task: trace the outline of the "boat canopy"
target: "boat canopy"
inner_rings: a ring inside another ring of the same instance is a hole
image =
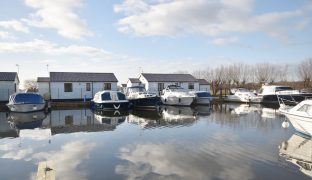
[[[211,97],[211,94],[208,92],[196,92],[196,95],[199,97]]]
[[[13,95],[11,99],[15,104],[21,103],[26,104],[41,104],[45,103],[44,100],[41,95],[33,93],[16,93],[18,94]]]

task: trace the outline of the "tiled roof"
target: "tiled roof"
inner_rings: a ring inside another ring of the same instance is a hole
[[[140,83],[141,81],[137,78],[129,78],[130,82],[133,83]]]
[[[197,79],[190,74],[158,74],[146,73],[142,73],[142,76],[146,78],[147,81],[154,82],[198,82]]]
[[[199,85],[210,85],[210,84],[207,80],[203,79],[198,79]]]
[[[50,81],[53,82],[119,82],[113,73],[92,73],[74,72],[50,72]]]
[[[17,75],[17,73],[15,72],[0,72],[0,81],[15,81],[15,79]]]
[[[37,82],[50,82],[50,78],[48,77],[37,77]]]

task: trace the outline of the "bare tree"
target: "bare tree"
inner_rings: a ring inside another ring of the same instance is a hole
[[[259,63],[261,64],[256,64],[255,67],[256,78],[259,84],[262,83],[266,83],[270,81],[272,81],[273,77],[272,74],[274,70],[273,66],[271,64],[267,63]]]
[[[37,92],[38,90],[38,84],[36,80],[32,79],[28,79],[24,81],[24,89],[31,92]]]
[[[310,87],[310,83],[312,78],[312,58],[306,60],[301,62],[298,66],[298,72],[299,78],[303,81],[304,85],[304,87]]]

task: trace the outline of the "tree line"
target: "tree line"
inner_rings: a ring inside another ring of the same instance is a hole
[[[211,88],[212,94],[216,95],[221,88],[227,94],[231,88],[242,87],[255,90],[259,89],[264,83],[273,84],[283,85],[287,85],[291,86],[295,88],[304,88],[308,89],[311,88],[312,74],[312,58],[299,62],[299,64],[293,65],[285,64],[259,63],[255,64],[235,63],[227,65],[221,65],[215,68],[207,68],[203,70],[196,70],[191,73],[193,76],[199,79],[205,79],[211,84]]]

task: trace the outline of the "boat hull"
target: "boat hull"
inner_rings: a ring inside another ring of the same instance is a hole
[[[135,108],[155,108],[158,104],[159,106],[160,100],[160,98],[158,97],[148,97],[144,98],[130,99],[129,98],[129,103]]]
[[[207,97],[206,98],[200,97],[196,97],[193,103],[193,104],[198,105],[210,105],[211,101],[211,98]]]
[[[297,131],[306,135],[311,136],[312,136],[312,118],[310,117],[294,115],[289,113],[290,112],[285,111],[281,111],[289,120],[293,126],[296,130]]]
[[[99,110],[127,110],[129,107],[129,102],[114,102],[100,103],[92,102],[91,107],[92,105],[92,109]]]
[[[190,106],[194,101],[195,98],[193,97],[176,97],[170,96],[172,97],[161,97],[161,100],[163,104],[168,105],[186,106]]]
[[[236,96],[232,95],[231,95],[227,97],[223,100],[227,102],[231,102],[246,103],[259,103],[261,102],[261,98],[244,99],[242,99]]]
[[[293,104],[295,103],[290,101],[293,101],[300,102],[310,97],[312,97],[312,94],[308,93],[304,93],[306,94],[297,94],[281,95],[263,95],[262,98],[261,103],[266,104],[279,104],[278,97],[284,99],[289,101],[285,101],[286,104]]]
[[[8,107],[10,111],[15,112],[30,112],[39,111],[43,110],[46,106],[46,104],[44,103],[42,104],[7,104],[7,108]]]

